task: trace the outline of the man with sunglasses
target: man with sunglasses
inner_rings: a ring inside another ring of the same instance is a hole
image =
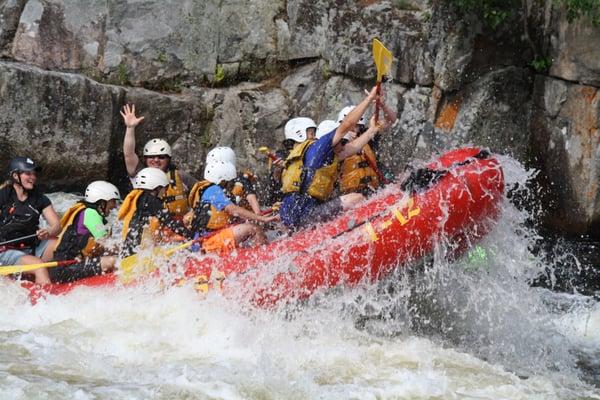
[[[381,185],[385,183],[380,181],[381,173],[376,154],[376,150],[378,146],[378,140],[381,136],[377,136],[364,145],[361,151],[344,159],[341,164],[338,184],[341,194],[356,193],[361,193],[366,196],[370,195],[378,189]],[[357,124],[346,136],[353,139],[362,135],[367,130],[365,126],[366,120],[362,115]],[[384,112],[384,116],[386,123],[390,125],[394,123],[397,119],[396,115],[384,102],[382,97],[380,97],[380,103]],[[338,113],[337,123],[340,124],[356,106],[346,106]]]
[[[8,174],[9,180],[0,189],[0,242],[11,241],[8,245],[0,246],[0,265],[13,265],[36,264],[49,261],[52,257],[56,239],[54,238],[61,232],[60,220],[49,199],[37,187],[37,174],[41,169],[31,159],[24,157],[16,157],[9,163]],[[36,283],[45,284],[50,283],[48,271],[44,268],[31,271],[35,276]],[[48,224],[48,228],[40,228],[39,223],[42,215]]]
[[[127,173],[132,183],[137,173],[145,167],[157,168],[166,173],[169,178],[170,183],[163,198],[165,208],[172,214],[177,217],[182,217],[190,208],[188,202],[188,192],[197,181],[191,174],[180,170],[172,164],[171,159],[172,153],[170,145],[164,139],[153,139],[146,143],[143,150],[143,164],[135,152],[135,127],[145,118],[135,116],[135,105],[124,105],[121,112],[126,128],[123,146],[123,150]]]

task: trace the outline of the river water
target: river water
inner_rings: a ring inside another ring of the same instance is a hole
[[[442,244],[424,264],[401,270],[384,282],[351,289],[338,288],[316,295],[307,302],[269,311],[258,310],[211,292],[203,300],[189,287],[164,288],[150,284],[138,288],[79,289],[66,296],[49,298],[32,307],[24,291],[9,281],[2,282],[0,293],[0,399],[425,399],[600,399],[600,304],[593,297],[559,292],[529,285],[545,268],[553,269],[553,260],[531,248],[541,237],[525,223],[536,216],[520,210],[506,200],[500,224],[485,238],[477,252],[452,263],[443,260],[446,249]],[[528,180],[533,174],[508,157],[502,160],[508,185]],[[73,197],[62,193],[52,196],[57,208],[64,210]]]

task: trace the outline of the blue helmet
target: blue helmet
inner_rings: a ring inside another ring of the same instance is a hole
[[[34,161],[29,158],[25,157],[20,157],[20,156],[12,159],[9,164],[8,171],[8,176],[12,175],[12,173],[17,172],[23,172],[34,171],[38,172],[41,171],[41,167],[37,165]]]

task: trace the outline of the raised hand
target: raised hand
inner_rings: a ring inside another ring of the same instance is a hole
[[[138,118],[135,114],[135,105],[133,104],[130,105],[126,104],[120,112],[123,118],[125,124],[128,128],[132,127],[136,127],[140,122],[144,120],[143,116]]]

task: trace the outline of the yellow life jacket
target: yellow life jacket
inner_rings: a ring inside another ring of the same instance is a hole
[[[182,216],[189,211],[188,196],[186,196],[185,189],[178,170],[174,169],[169,171],[168,175],[171,183],[167,188],[163,199],[165,207],[172,214],[178,216]]]
[[[291,193],[300,191],[304,175],[303,170],[304,156],[308,148],[315,140],[308,140],[298,144],[292,149],[286,160],[285,168],[282,174],[282,193]],[[306,191],[307,194],[321,201],[327,200],[333,191],[338,175],[339,160],[335,155],[331,164],[320,168],[316,171]]]
[[[188,204],[194,209],[197,205],[198,201],[199,201],[204,190],[209,187],[212,183],[206,180],[202,180],[195,183],[191,189],[188,196]]]
[[[232,223],[232,216],[223,210],[219,211],[212,205],[205,205],[202,207],[197,207],[197,203],[200,201],[203,191],[214,184],[207,181],[201,181],[206,183],[203,183],[201,188],[196,189],[196,202],[194,208],[194,216],[192,222],[192,229],[199,230],[206,228],[212,230],[218,230],[223,228]],[[200,182],[194,186],[199,186]]]
[[[289,154],[285,161],[284,169],[281,176],[282,188],[282,193],[291,193],[299,191],[302,183],[303,173],[303,161],[304,155],[309,146],[315,141],[313,140],[307,140],[301,143],[296,144]]]
[[[76,217],[87,208],[84,203],[77,203],[69,209],[65,213],[62,217],[60,222],[61,226],[61,232],[58,236],[55,246],[55,250],[59,248],[59,246],[63,240],[65,234],[68,229],[72,226],[74,222]],[[96,243],[93,236],[90,234],[86,244],[81,250],[81,254],[85,257],[89,256],[93,253],[96,246]]]
[[[377,174],[371,165],[377,165],[376,155],[367,143],[363,148],[361,153],[349,157],[343,160],[341,168],[341,173],[339,185],[342,193],[358,192],[368,187],[375,191],[379,187],[380,183]]]
[[[118,219],[123,221],[123,226],[122,235],[123,239],[125,239],[129,230],[129,225],[137,209],[137,201],[144,191],[141,189],[134,189],[127,195],[122,204],[118,212]]]

